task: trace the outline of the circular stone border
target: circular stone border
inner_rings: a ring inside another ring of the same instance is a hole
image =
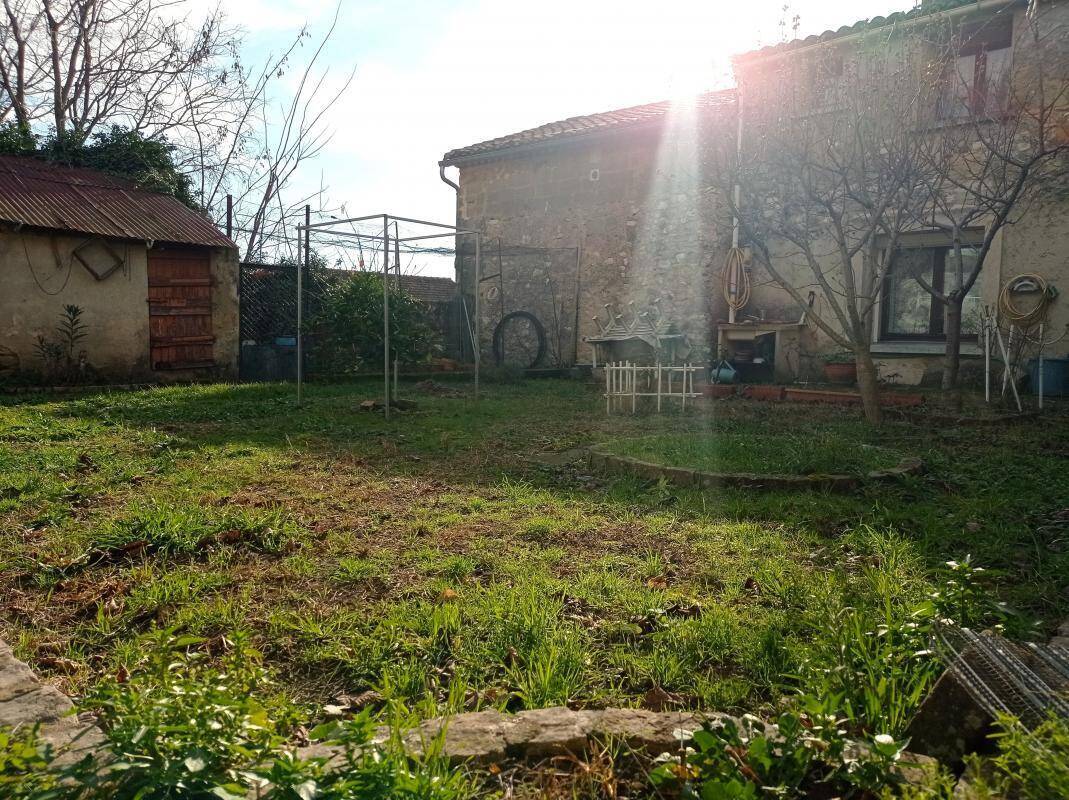
[[[773,490],[797,490],[814,489],[827,491],[848,492],[857,490],[863,481],[883,483],[896,481],[905,476],[921,474],[924,470],[923,460],[915,457],[904,458],[897,466],[868,472],[863,476],[844,474],[818,474],[802,475],[710,472],[679,467],[668,466],[608,452],[605,444],[588,447],[588,463],[591,469],[614,474],[630,475],[650,480],[664,480],[679,487],[703,489],[720,488],[724,486],[768,491]]]

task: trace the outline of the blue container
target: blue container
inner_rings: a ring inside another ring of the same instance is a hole
[[[1069,358],[1043,358],[1043,396],[1069,396]],[[1030,379],[1030,386],[1033,393],[1038,394],[1039,380],[1039,362],[1037,358],[1029,361]]]

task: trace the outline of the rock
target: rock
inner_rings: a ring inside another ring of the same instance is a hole
[[[56,763],[61,765],[75,762],[88,752],[102,749],[105,740],[99,729],[73,715],[71,702],[56,687],[40,683],[28,666],[16,658],[10,648],[0,639],[0,726],[10,728],[40,726],[38,734],[41,741],[51,745],[56,755]]]
[[[948,766],[961,764],[964,756],[985,746],[994,721],[993,717],[974,699],[955,670],[951,668],[944,672],[920,707],[906,731],[911,751],[935,758]]]
[[[536,760],[557,755],[578,754],[586,751],[596,712],[574,711],[565,707],[553,707],[522,712],[515,715],[510,726],[505,729],[505,736],[510,753],[529,760]]]
[[[425,752],[440,736],[444,727],[444,738],[442,742],[442,754],[452,762],[458,763],[470,760],[476,763],[485,764],[504,761],[508,745],[507,732],[516,724],[515,719],[495,710],[461,714],[450,718],[428,720],[405,735],[405,746],[412,752],[418,754]]]
[[[1069,619],[1066,619],[1058,628],[1054,637],[1049,641],[1052,646],[1069,649]]]
[[[632,748],[645,750],[651,756],[677,751],[705,721],[726,718],[726,715],[688,712],[657,712],[641,709],[607,709],[600,712],[592,727],[592,734],[599,740],[623,740]]]

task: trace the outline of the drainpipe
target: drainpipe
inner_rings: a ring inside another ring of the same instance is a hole
[[[733,189],[733,203],[735,211],[733,215],[732,232],[732,248],[734,252],[738,251],[740,240],[740,223],[738,215],[741,193],[740,183],[736,180]],[[737,129],[736,152],[737,164],[741,164],[744,126],[743,107],[743,96],[741,88],[736,90],[737,104]],[[733,302],[729,302],[729,323],[734,324],[736,320],[736,311]],[[729,291],[734,301],[738,291],[738,283],[728,285]],[[739,266],[740,270],[744,268],[740,260]]]
[[[447,164],[444,162],[439,162],[439,174],[442,181],[452,187],[459,196],[460,186],[445,175],[445,170]]]
[[[442,182],[453,188],[456,195],[454,206],[454,221],[458,223],[459,211],[459,195],[460,189],[459,185],[448,177],[445,172],[447,164],[443,161],[439,163],[439,176]],[[457,295],[464,311],[465,319],[467,318],[467,309],[463,294],[462,277],[456,268],[462,263],[458,247],[456,252],[454,268],[457,273]],[[463,342],[464,338],[462,333],[456,354],[463,356],[465,347]],[[470,321],[465,324],[465,333],[471,334]],[[474,289],[478,293],[478,284]]]

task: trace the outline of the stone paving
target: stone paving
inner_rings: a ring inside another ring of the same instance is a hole
[[[55,687],[41,683],[26,664],[16,658],[8,645],[0,639],[0,727],[19,728],[40,725],[38,735],[42,741],[52,746],[59,764],[68,763],[102,747],[104,739],[100,731],[93,725],[72,715],[72,702]]]

